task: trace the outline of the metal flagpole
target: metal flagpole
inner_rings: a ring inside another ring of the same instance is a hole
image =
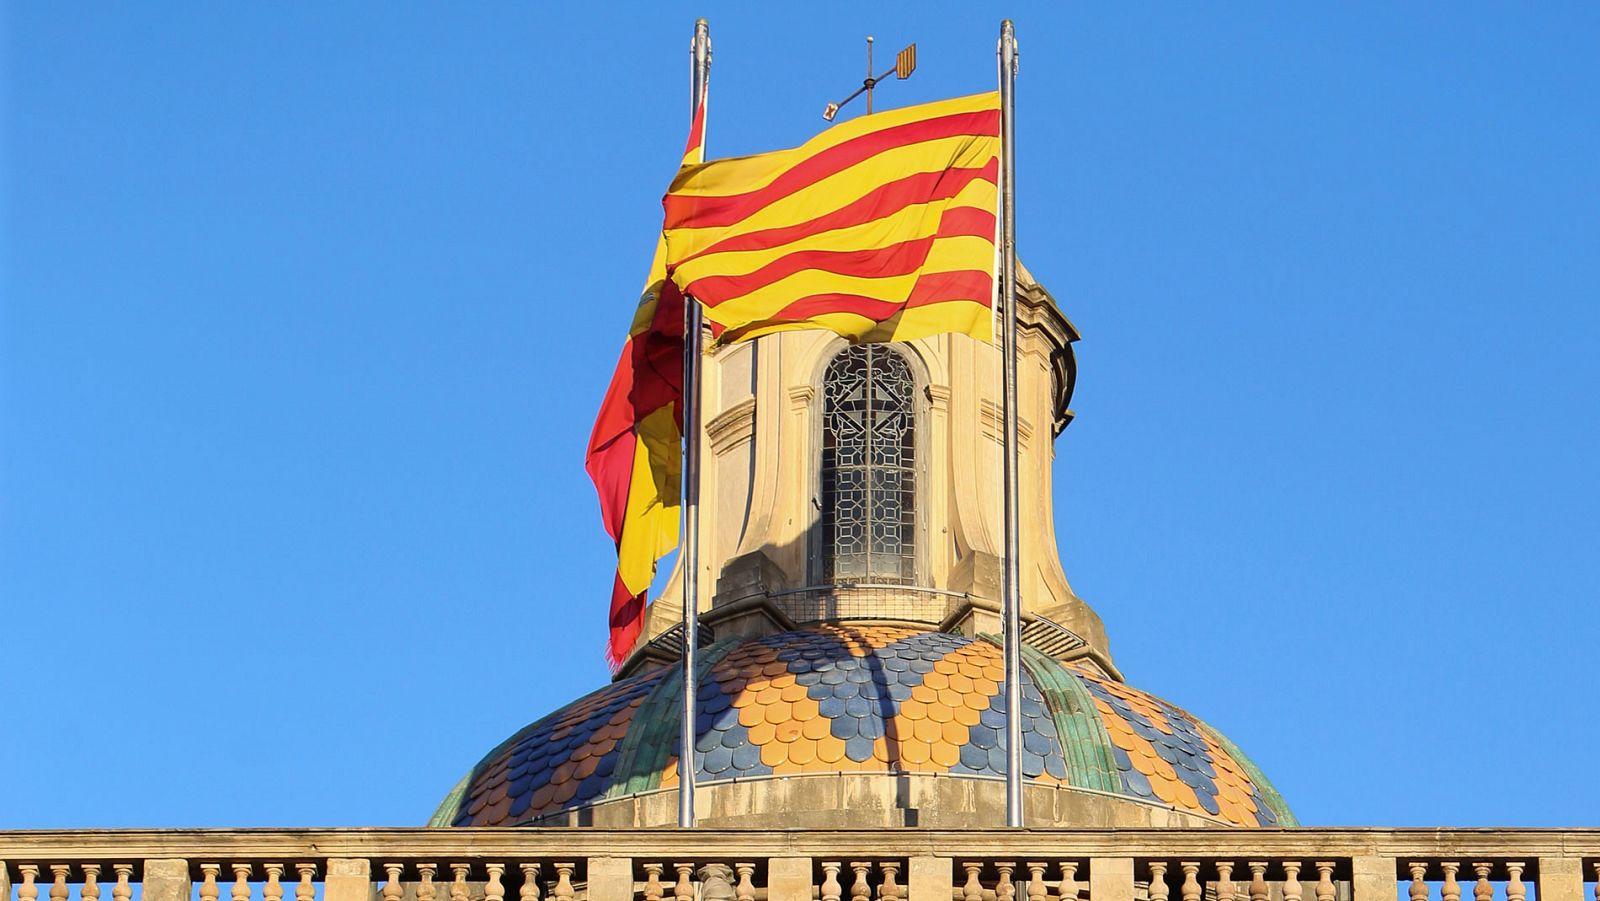
[[[682,660],[683,681],[679,763],[679,827],[695,826],[695,764],[697,688],[696,672],[698,623],[699,525],[702,339],[702,312],[697,302],[685,296],[684,368],[683,373],[683,435],[684,445],[682,475],[684,487],[683,518],[683,620],[684,648]],[[700,17],[695,23],[692,44],[691,123],[704,94],[711,60],[709,29],[706,19]]]
[[[1017,343],[1015,207],[1014,172],[1014,95],[1018,56],[1012,21],[1002,20],[999,46],[1001,121],[1001,278],[1000,295],[1003,304],[1004,558],[1002,579],[1006,730],[1006,815],[1009,828],[1023,826],[1020,656],[1021,636],[1019,538]]]

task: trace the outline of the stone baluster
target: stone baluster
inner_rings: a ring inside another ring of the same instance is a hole
[[[643,892],[644,901],[662,901],[662,894],[663,888],[660,878],[665,866],[659,863],[646,863],[642,865],[647,875]]]
[[[1249,861],[1248,866],[1251,873],[1251,880],[1248,887],[1249,901],[1267,901],[1269,892],[1265,876],[1268,865],[1267,861]]]
[[[67,881],[70,874],[70,864],[54,864],[50,867],[53,878],[49,894],[50,901],[66,901],[70,893]]]
[[[996,901],[1013,901],[1015,894],[1015,887],[1013,877],[1015,862],[998,862],[994,865],[998,871],[998,876],[995,891]]]
[[[99,901],[101,894],[98,879],[101,868],[99,864],[89,863],[81,866],[84,876],[83,883],[80,889],[80,898],[84,901]]]
[[[67,887],[67,877],[72,874],[72,864],[50,864],[50,901],[66,901],[69,894]]]
[[[1198,880],[1199,862],[1186,862],[1180,862],[1180,867],[1184,875],[1184,880],[1180,887],[1180,901],[1200,901],[1202,894],[1202,889]]]
[[[131,863],[119,863],[113,865],[113,871],[115,875],[115,881],[112,893],[113,901],[131,901],[132,893],[131,878],[134,868]]]
[[[18,871],[22,878],[21,884],[17,886],[17,895],[18,901],[37,901],[38,893],[36,881],[40,871],[38,865],[28,864],[18,865]]]
[[[1442,901],[1460,901],[1461,891],[1457,876],[1460,866],[1457,862],[1446,861],[1440,864],[1444,874],[1444,880],[1441,887],[1441,893]]]
[[[1484,862],[1474,862],[1472,866],[1477,878],[1473,892],[1474,901],[1494,901],[1494,890],[1490,878],[1493,864]]]
[[[1026,898],[1030,901],[1046,901],[1048,894],[1048,890],[1045,885],[1044,874],[1047,864],[1043,862],[1026,862],[1025,865],[1029,872],[1029,878],[1026,890]]]
[[[315,901],[315,894],[314,879],[317,867],[314,863],[298,863],[295,868],[299,876],[299,881],[295,891],[295,901]]]
[[[505,888],[503,882],[505,867],[504,863],[493,862],[485,864],[487,879],[485,886],[485,901],[504,901],[505,895]]]
[[[704,901],[735,901],[734,873],[731,867],[722,863],[704,863],[696,874],[700,898]],[[591,883],[595,879],[591,871]]]
[[[1059,898],[1063,901],[1076,901],[1079,893],[1079,886],[1076,879],[1078,861],[1060,861],[1059,865],[1061,873],[1061,877],[1058,887]],[[1165,901],[1165,887],[1164,882],[1162,886],[1163,892],[1161,901]]]
[[[284,894],[281,878],[285,872],[286,868],[284,864],[278,863],[264,863],[263,868],[267,878],[263,890],[263,901],[282,901]]]
[[[1234,901],[1235,893],[1232,878],[1233,862],[1224,860],[1214,863],[1217,878],[1214,888],[1215,894],[1215,901]]]
[[[521,864],[520,868],[523,875],[523,882],[519,892],[519,901],[539,901],[540,893],[539,885],[540,871],[540,865],[535,862]]]
[[[878,894],[880,901],[899,901],[902,895],[902,891],[897,881],[900,865],[899,861],[883,861],[878,865],[883,874]]]
[[[1507,901],[1526,901],[1526,888],[1521,876],[1525,869],[1525,863],[1520,861],[1510,861],[1505,864],[1508,874],[1505,892]]]
[[[842,891],[842,887],[837,878],[843,862],[833,861],[824,861],[820,864],[824,872],[824,879],[820,889],[820,901],[840,901]]]
[[[437,893],[434,880],[437,869],[436,863],[419,863],[417,866],[419,877],[416,893],[417,901],[434,901]]]
[[[220,888],[218,882],[218,876],[221,870],[220,864],[212,863],[203,863],[199,865],[202,873],[202,882],[199,888],[199,894],[201,901],[218,901],[220,894]],[[52,901],[57,901],[53,894]]]
[[[470,863],[452,863],[450,867],[453,877],[449,890],[449,901],[468,901],[469,897],[468,880],[470,873]]]
[[[1286,861],[1281,864],[1284,872],[1284,880],[1282,888],[1283,901],[1301,901],[1302,895],[1302,888],[1299,876],[1301,865],[1299,861]]]
[[[979,877],[983,864],[979,862],[968,861],[963,863],[967,876],[963,889],[963,901],[982,901],[983,891]]]
[[[694,894],[691,877],[694,867],[693,862],[675,864],[677,878],[674,888],[674,901],[694,901]]]
[[[403,894],[402,878],[403,872],[403,865],[399,863],[385,863],[384,868],[386,876],[385,884],[381,892],[382,901],[401,901]]]
[[[1148,893],[1150,901],[1168,901],[1170,894],[1170,890],[1166,881],[1167,865],[1165,861],[1155,860],[1148,863],[1149,878]],[[1060,896],[1065,901],[1075,901],[1075,899],[1067,895],[1064,884]]]
[[[1595,887],[1593,891],[1594,901],[1600,901],[1600,862],[1596,862],[1593,866],[1596,876],[1595,883]]]
[[[738,879],[735,889],[735,901],[755,901],[756,891],[753,881],[753,874],[756,868],[756,864],[749,862],[736,862],[734,866]]]
[[[253,866],[248,863],[234,863],[231,868],[233,873],[233,882],[230,892],[231,901],[251,901],[251,892],[250,881],[253,874]]]
[[[575,862],[555,862],[553,865],[557,872],[557,882],[552,892],[552,896],[559,901],[566,901],[575,897],[575,892],[572,879],[576,866]]]
[[[1427,862],[1417,861],[1410,861],[1408,866],[1411,876],[1411,880],[1408,892],[1409,901],[1428,901],[1429,889],[1426,883],[1426,873],[1428,866]]]
[[[854,873],[854,880],[850,890],[851,901],[870,901],[871,894],[868,877],[871,865],[870,861],[852,861],[850,865]]]
[[[1316,901],[1334,901],[1336,893],[1332,877],[1336,863],[1331,861],[1318,861],[1314,863],[1318,873],[1318,882],[1315,889],[1315,895]]]

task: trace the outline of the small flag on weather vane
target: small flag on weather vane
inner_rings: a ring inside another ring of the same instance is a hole
[[[906,80],[916,69],[916,43],[911,43],[897,54],[895,67],[875,76],[872,58],[874,38],[867,36],[867,75],[860,88],[839,102],[827,104],[823,115],[824,119],[831,122],[845,105],[865,91],[867,98],[867,114],[872,113],[872,92],[877,83],[894,74],[898,80]]]

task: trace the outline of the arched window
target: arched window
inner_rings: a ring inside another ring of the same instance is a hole
[[[882,345],[850,346],[833,359],[824,373],[821,476],[821,558],[823,580],[831,582],[904,584],[916,581],[915,438],[915,384],[908,363],[900,353]]]

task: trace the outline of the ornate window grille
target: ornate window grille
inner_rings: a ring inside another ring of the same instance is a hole
[[[821,466],[822,512],[821,568],[823,580],[836,583],[911,584],[916,580],[915,439],[915,385],[908,362],[898,351],[878,345],[858,345],[843,350],[827,367],[824,377],[823,437]]]

